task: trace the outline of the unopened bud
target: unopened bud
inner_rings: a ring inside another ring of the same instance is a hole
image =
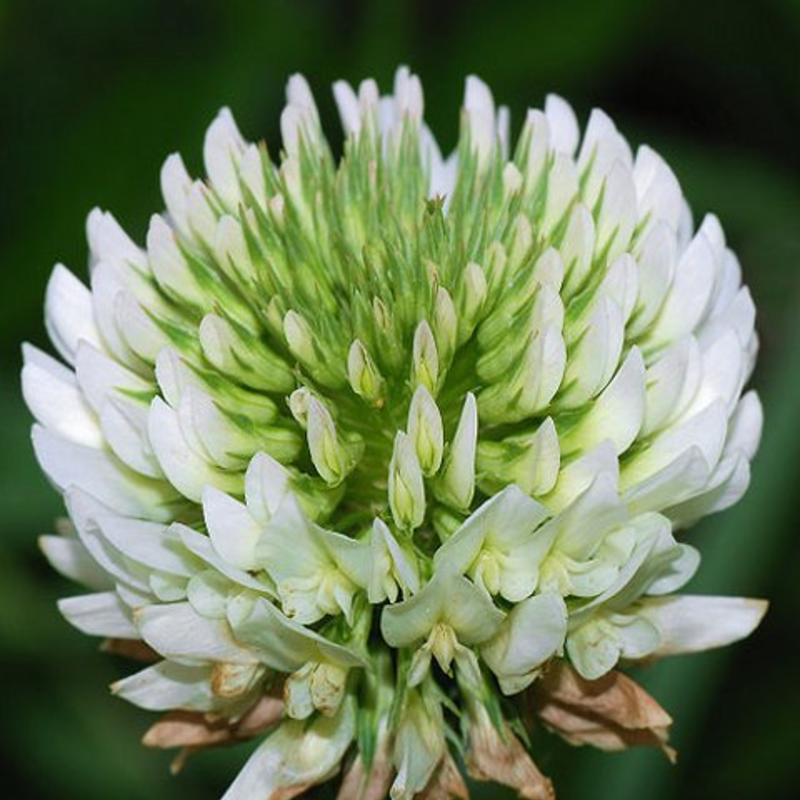
[[[434,330],[439,349],[443,359],[449,362],[456,348],[458,335],[458,320],[455,305],[449,292],[441,286],[437,292],[434,311]]]
[[[306,430],[308,423],[308,414],[310,402],[313,395],[306,386],[302,386],[292,392],[288,399],[288,405],[293,416],[300,426]]]
[[[518,268],[525,260],[528,256],[534,241],[532,226],[528,219],[524,214],[520,214],[516,219],[514,225],[514,231],[512,241],[508,255],[509,261],[513,267]]]
[[[247,386],[268,391],[284,392],[290,390],[294,384],[294,376],[288,364],[248,331],[232,324],[218,315],[208,314],[203,319],[199,328],[200,345],[205,356],[216,368]],[[241,358],[243,351],[248,354],[246,361]]]
[[[490,286],[493,290],[502,285],[504,281],[509,260],[506,248],[499,242],[493,242],[488,249],[485,271],[488,282]]]
[[[488,289],[486,278],[480,266],[474,262],[469,262],[464,269],[463,280],[458,296],[458,343],[462,344],[469,339],[477,323],[478,317],[484,305]]]
[[[345,444],[337,432],[335,423],[330,413],[323,403],[312,395],[308,402],[307,425],[307,438],[311,458],[320,476],[331,486],[338,486],[357,463],[360,448],[354,445]]]
[[[475,465],[478,423],[477,405],[473,393],[467,395],[455,435],[449,449],[443,471],[436,485],[436,495],[445,503],[457,509],[467,510],[472,502],[475,486]]]
[[[395,521],[401,529],[412,530],[421,525],[424,519],[426,505],[423,476],[413,443],[408,435],[402,431],[397,433],[389,471],[388,490],[390,506]]]
[[[414,335],[413,348],[413,372],[412,377],[414,385],[424,385],[433,393],[435,393],[439,376],[439,357],[433,333],[428,323],[423,320],[418,326]]]
[[[537,283],[551,288],[556,292],[560,291],[564,278],[564,264],[561,254],[555,249],[551,247],[546,250],[537,260],[533,268],[533,273]]]
[[[384,332],[389,330],[391,326],[391,316],[384,302],[380,298],[376,297],[373,300],[373,317],[378,328]]]
[[[384,381],[369,353],[360,340],[355,339],[350,347],[347,366],[349,383],[354,392],[361,397],[377,405],[382,405]]]
[[[503,170],[503,185],[504,193],[507,198],[517,193],[521,188],[523,184],[523,177],[520,171],[513,163],[509,162]]]
[[[314,335],[308,323],[300,314],[293,310],[289,310],[283,318],[283,331],[288,346],[293,355],[300,361],[306,364],[313,364],[315,360]]]
[[[280,229],[283,227],[284,219],[284,211],[285,203],[283,195],[279,193],[277,193],[268,200],[268,207],[272,215],[273,219]]]
[[[420,385],[415,392],[409,409],[408,424],[408,434],[414,445],[422,472],[427,477],[434,475],[441,465],[444,446],[444,433],[441,415],[434,399],[428,390],[424,385]]]

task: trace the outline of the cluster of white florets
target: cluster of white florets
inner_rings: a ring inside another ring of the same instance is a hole
[[[246,143],[226,110],[210,126],[204,147],[207,181],[191,180],[178,156],[168,158],[161,176],[166,212],[153,217],[142,250],[107,212],[89,215],[90,289],[59,265],[47,289],[46,326],[67,367],[32,346],[25,349],[24,393],[35,416],[34,443],[42,468],[65,497],[72,525],[63,535],[43,537],[43,549],[56,568],[94,591],[60,603],[69,621],[87,633],[136,644],[159,661],[114,685],[116,694],[148,709],[189,712],[240,731],[268,707],[257,730],[272,730],[226,794],[226,800],[292,796],[352,763],[341,796],[407,798],[462,791],[447,742],[463,741],[474,773],[486,776],[485,749],[514,746],[515,759],[528,758],[510,730],[520,722],[499,697],[534,689],[542,675],[569,666],[576,681],[598,681],[623,663],[720,645],[750,633],[764,609],[750,600],[675,595],[699,567],[699,553],[675,539],[675,530],[736,501],[745,490],[761,427],[761,407],[753,392],[741,396],[756,355],[753,303],[715,216],[706,217],[696,232],[676,178],[658,154],[642,146],[635,155],[605,113],[593,111],[582,138],[572,109],[556,96],[528,114],[512,153],[507,115],[477,78],[468,79],[458,149],[445,160],[424,121],[419,79],[401,68],[392,95],[381,97],[374,81],[334,87],[347,139],[339,161],[329,150],[310,91],[302,77],[291,78],[282,117],[283,151],[276,165],[263,146]]]

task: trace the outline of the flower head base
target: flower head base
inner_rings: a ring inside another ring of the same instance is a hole
[[[659,156],[645,146],[634,155],[607,115],[595,110],[582,137],[570,107],[556,96],[529,113],[512,149],[507,116],[478,78],[468,79],[458,149],[445,160],[423,119],[419,79],[401,68],[391,97],[381,97],[374,82],[333,87],[347,137],[338,162],[326,143],[311,92],[298,75],[288,82],[280,161],[242,138],[227,110],[208,129],[204,152],[208,181],[192,181],[178,156],[168,158],[161,176],[167,212],[153,217],[143,250],[104,212],[88,217],[91,289],[58,265],[47,290],[46,322],[52,340],[68,367],[27,346],[22,389],[38,422],[32,437],[41,466],[66,499],[72,527],[41,542],[52,565],[94,592],[62,601],[61,610],[76,627],[155,662],[113,686],[117,694],[145,708],[170,712],[147,737],[151,745],[197,747],[270,732],[224,798],[292,797],[346,769],[341,796],[367,799],[466,796],[449,747],[461,738],[473,777],[504,781],[529,798],[551,798],[553,791],[515,735],[537,715],[569,740],[609,747],[641,742],[664,746],[668,718],[641,690],[629,691],[617,664],[723,645],[750,634],[765,610],[759,601],[674,595],[696,571],[701,557],[673,533],[742,496],[760,434],[761,408],[753,392],[741,396],[755,359],[754,307],[716,218],[708,216],[696,232],[676,178]],[[589,707],[603,687],[607,720]],[[514,712],[499,697],[524,692]]]

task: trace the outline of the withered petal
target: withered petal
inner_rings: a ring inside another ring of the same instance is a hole
[[[456,797],[460,800],[469,800],[469,791],[455,762],[448,752],[446,752],[424,790],[417,795],[417,800],[452,800]]]
[[[163,657],[141,640],[113,638],[106,638],[102,644],[101,649],[104,652],[138,661],[150,663],[155,663]]]
[[[193,749],[228,744],[255,736],[275,724],[281,717],[283,705],[279,699],[265,695],[237,722],[221,719],[211,719],[201,712],[183,711],[179,710],[168,713],[146,731],[142,741],[146,746],[162,748],[180,747]]]
[[[619,671],[613,671],[595,681],[586,680],[567,664],[561,663],[551,668],[532,692],[534,709],[546,726],[570,743],[576,745],[589,744],[604,750],[618,750],[634,746],[653,746],[662,749],[669,759],[674,762],[677,754],[667,743],[672,720],[668,713],[637,683]]]
[[[394,770],[387,753],[380,754],[380,749],[373,762],[371,770],[366,771],[361,756],[357,757],[343,779],[336,800],[383,800],[387,797],[394,774]]]
[[[505,740],[492,725],[473,725],[470,729],[470,747],[467,754],[467,769],[471,777],[481,781],[493,781],[515,789],[521,797],[531,800],[555,800],[555,792],[552,782],[537,767],[521,743],[507,726],[505,730]]]

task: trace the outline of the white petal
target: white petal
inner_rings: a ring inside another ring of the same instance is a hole
[[[457,428],[450,446],[450,450],[444,466],[441,478],[436,490],[439,497],[445,502],[457,508],[468,509],[472,500],[475,487],[475,460],[477,444],[478,413],[475,398],[471,392],[466,397]]]
[[[627,248],[636,225],[637,217],[636,194],[630,169],[618,160],[611,170],[605,182],[600,210],[597,216],[597,234],[596,253],[604,253],[608,261],[613,261]]]
[[[100,413],[108,399],[122,395],[136,395],[149,399],[155,392],[155,385],[141,377],[91,345],[84,342],[78,348],[76,362],[76,377],[83,395],[96,412]]]
[[[743,598],[683,595],[648,600],[643,604],[641,613],[655,625],[661,635],[661,643],[654,655],[662,656],[697,652],[728,645],[747,637],[756,629],[766,612],[768,605],[766,601]]]
[[[95,208],[88,216],[86,226],[88,239],[92,256],[92,265],[102,261],[113,265],[118,273],[123,275],[134,269],[147,272],[147,262],[144,251],[133,242],[111,213]]]
[[[59,610],[72,625],[87,635],[132,639],[138,638],[138,633],[130,618],[129,612],[114,591],[85,595],[63,599],[58,602]]]
[[[248,645],[261,661],[276,670],[287,672],[295,671],[308,662],[331,663],[347,667],[363,667],[366,663],[362,656],[348,648],[330,641],[312,630],[292,621],[266,600],[260,598],[242,614],[235,604],[229,605],[229,620],[239,640]]]
[[[698,413],[716,400],[721,400],[725,406],[728,413],[732,413],[741,393],[745,378],[745,354],[739,337],[732,329],[728,329],[705,347],[702,354],[703,370],[702,378],[692,404],[686,411],[686,415]]]
[[[155,398],[151,406],[148,421],[148,435],[155,455],[161,467],[171,483],[181,494],[197,503],[201,502],[203,489],[209,484],[222,490],[237,493],[242,489],[242,476],[237,473],[226,473],[217,469],[190,447],[180,425],[177,413],[159,398]]]
[[[251,590],[259,594],[275,595],[273,587],[253,576],[248,572],[235,567],[219,555],[213,546],[210,537],[180,523],[174,523],[169,527],[180,536],[186,548],[198,558],[213,568],[219,574],[226,577],[233,583]]]
[[[423,475],[413,442],[406,433],[399,431],[396,436],[389,469],[388,492],[392,516],[399,527],[406,529],[415,529],[421,525],[424,518],[426,506],[425,489]],[[449,474],[446,468],[444,474],[446,480]]]
[[[441,414],[435,401],[425,385],[419,385],[415,391],[409,408],[407,428],[408,434],[415,447],[423,474],[429,477],[437,472],[441,464],[444,446],[444,432]]]
[[[107,540],[120,552],[134,561],[148,568],[187,578],[192,577],[199,569],[197,562],[184,546],[179,536],[165,525],[146,521],[108,515],[98,515],[95,520]]]
[[[320,571],[333,566],[320,529],[308,520],[293,494],[287,494],[277,511],[260,536],[258,544],[257,556],[260,562],[266,565],[269,572],[276,581],[316,576]]]
[[[70,442],[37,425],[33,427],[32,438],[37,457],[43,470],[60,491],[73,486],[86,491],[114,510],[124,515],[159,520],[168,519],[173,514],[168,504],[175,497],[164,484],[138,475],[105,452]]]
[[[657,346],[671,342],[693,331],[705,314],[712,295],[716,269],[714,252],[706,236],[701,231],[694,238],[677,263],[673,282],[665,301],[657,318],[647,334],[647,341]]]
[[[356,134],[360,131],[361,125],[361,115],[357,96],[351,86],[344,81],[335,81],[333,88],[333,93],[340,117],[343,129],[346,136]]]
[[[206,172],[215,191],[228,206],[236,208],[241,199],[238,176],[238,169],[245,146],[245,143],[228,108],[223,108],[209,127],[205,137],[203,155]]]
[[[690,336],[678,340],[661,353],[658,359],[648,367],[646,393],[645,418],[642,430],[642,435],[650,435],[664,428],[671,422],[678,418],[695,396],[703,376],[701,353],[694,337]]]
[[[545,508],[524,494],[516,485],[510,485],[484,503],[466,519],[458,529],[436,552],[434,558],[434,570],[438,573],[450,572],[460,574],[466,573],[484,547],[497,548],[507,551],[526,542],[546,514]]]
[[[740,500],[750,485],[750,462],[741,452],[730,457],[723,458],[715,469],[702,493],[683,503],[672,505],[664,513],[672,519],[676,528],[689,526],[704,516],[724,510]]]
[[[187,171],[181,156],[177,153],[169,156],[164,163],[161,172],[161,190],[171,222],[184,234],[188,232],[187,197],[192,181]]]
[[[203,711],[210,711],[218,708],[219,700],[212,691],[213,665],[190,666],[168,661],[162,661],[113,684],[111,688],[114,694],[139,707],[153,711],[170,711],[179,709]]]
[[[104,436],[109,445],[119,459],[136,472],[154,478],[164,478],[163,473],[152,451],[147,434],[147,426],[148,406],[144,403],[121,396],[111,398],[102,406],[101,421]]]
[[[644,416],[645,398],[645,372],[642,358],[637,348],[633,348],[614,378],[577,425],[562,438],[562,447],[574,450],[579,449],[586,451],[595,447],[607,439],[612,441],[618,454],[623,453],[628,449],[640,431]]]
[[[371,570],[368,591],[369,602],[376,605],[389,597],[390,602],[394,602],[398,588],[405,593],[415,594],[420,589],[420,578],[416,561],[405,552],[386,524],[379,518],[374,519],[371,540]]]
[[[567,610],[562,598],[554,594],[540,594],[515,605],[498,632],[490,641],[481,647],[481,656],[497,676],[502,679],[518,678],[527,683],[532,682],[536,675],[536,671],[543,663],[562,649],[567,631]],[[515,690],[520,691],[522,686],[516,681]]]
[[[217,205],[214,200],[212,192],[205,183],[196,180],[190,188],[187,197],[188,222],[192,238],[206,247],[213,247],[213,238],[216,230],[218,216]],[[176,298],[180,300],[180,293]]]
[[[748,287],[741,287],[724,310],[708,318],[699,328],[698,335],[702,343],[712,340],[718,336],[720,332],[730,328],[734,330],[742,343],[748,345],[754,337],[755,318],[756,314],[754,304]]]
[[[544,112],[550,129],[550,140],[554,149],[571,157],[576,151],[580,134],[577,119],[572,108],[564,99],[557,95],[551,94],[546,97]]]
[[[430,161],[430,180],[429,197],[445,197],[445,210],[448,206],[448,202],[452,195],[456,184],[458,163],[456,152],[443,161],[439,155],[438,146],[436,146],[435,154],[431,154],[433,149],[433,138],[431,134],[429,141],[428,149]]]
[[[741,398],[729,422],[727,440],[725,446],[725,451],[731,453],[742,453],[748,460],[752,460],[758,448],[763,427],[763,409],[759,397],[754,391],[749,391]]]
[[[239,167],[241,179],[247,189],[251,194],[254,201],[264,212],[267,208],[267,193],[265,175],[265,159],[260,148],[254,144],[249,144],[246,148]],[[252,209],[245,210],[245,215],[250,221]],[[270,164],[267,169],[271,168]]]
[[[147,235],[147,248],[151,266],[156,280],[165,292],[181,304],[189,304],[203,310],[211,302],[193,275],[179,246],[173,230],[160,215],[152,215]],[[204,230],[209,233],[217,228],[215,220]]]
[[[526,190],[532,190],[537,186],[546,166],[550,150],[550,130],[548,121],[544,113],[537,109],[528,109],[520,141],[526,142],[527,148],[523,155],[524,169],[524,178]]]
[[[313,143],[312,137],[316,136],[319,123],[317,108],[308,84],[303,76],[296,74],[289,78],[286,90],[287,105],[281,115],[281,135],[285,151],[292,155],[298,155],[300,151],[300,136],[304,136],[307,143]]]
[[[661,510],[685,498],[697,494],[708,482],[710,469],[701,449],[695,446],[691,446],[675,459],[646,478],[633,483],[623,494],[623,499],[632,514]]]
[[[594,554],[601,538],[612,529],[621,525],[627,520],[627,514],[618,497],[616,476],[602,471],[583,492],[565,509],[551,519],[540,531],[540,536],[544,538],[556,538],[559,551],[577,560],[586,560]]]
[[[226,621],[208,619],[197,614],[188,602],[163,605],[149,605],[135,612],[135,622],[143,639],[155,650],[167,658],[188,665],[200,665],[208,661],[215,661],[238,664],[256,663],[257,658],[250,650],[243,647],[234,640],[229,626]]]
[[[286,98],[288,103],[295,104],[311,109],[316,109],[316,105],[309,85],[303,75],[296,73],[289,77],[286,88]]]
[[[54,268],[47,286],[45,304],[45,323],[49,337],[63,358],[70,364],[74,364],[79,342],[86,341],[98,348],[102,348],[100,336],[94,320],[92,295],[88,288],[65,267],[59,263]]]
[[[198,385],[198,379],[190,369],[186,366],[178,352],[171,348],[167,348],[160,353],[156,362],[155,376],[161,393],[168,404],[173,408],[177,408],[188,385]]]
[[[47,428],[76,443],[97,448],[103,445],[103,437],[95,415],[78,388],[74,373],[31,345],[23,345],[24,366],[22,372],[22,389],[25,402],[38,421]]]
[[[113,588],[113,582],[108,575],[91,556],[81,541],[66,536],[44,535],[38,539],[40,547],[51,566],[62,575],[87,587],[99,591]]]
[[[607,473],[617,480],[619,476],[619,464],[614,444],[610,441],[606,440],[594,449],[590,450],[569,463],[561,469],[555,488],[543,501],[547,508],[556,513],[566,507],[579,495],[602,473]]]
[[[542,221],[542,229],[549,234],[562,221],[579,192],[579,178],[576,166],[570,157],[562,152],[557,152],[547,178],[547,191],[544,215]]]
[[[226,416],[208,395],[195,386],[189,385],[183,395],[178,411],[182,431],[188,440],[196,437],[211,462],[222,468],[231,469],[241,468],[251,455],[255,445],[252,437],[247,435]]]
[[[68,489],[65,495],[65,501],[70,517],[74,524],[81,543],[94,561],[115,581],[122,600],[131,605],[122,590],[129,590],[131,599],[134,593],[139,597],[132,605],[136,607],[150,601],[153,595],[147,582],[147,571],[139,565],[131,562],[110,544],[95,521],[96,517],[109,514],[113,511],[91,496],[78,489]]]
[[[645,333],[658,314],[673,278],[677,256],[677,247],[676,236],[666,223],[660,222],[651,227],[636,249],[636,258],[638,265],[639,289],[635,313],[629,324],[628,332],[631,337],[636,337]]]
[[[356,732],[356,719],[352,701],[344,701],[338,714],[333,717],[319,715],[308,725],[302,720],[284,721],[277,730],[262,743],[249,759],[221,800],[253,800],[257,798],[289,798],[306,789],[331,777],[339,768]]]
[[[568,358],[562,388],[558,401],[568,407],[581,406],[603,389],[611,378],[618,365],[624,341],[625,326],[622,312],[618,304],[604,295],[595,304],[586,326],[582,332],[578,343]]]
[[[653,475],[667,466],[691,447],[698,447],[701,451],[708,467],[713,468],[718,461],[723,449],[727,426],[727,415],[723,402],[717,400],[700,413],[683,422],[679,425],[668,429],[654,438],[646,448],[625,462],[622,471],[622,488],[627,489]]]
[[[620,135],[611,119],[600,109],[595,108],[591,112],[578,158],[578,169],[582,176],[584,201],[591,207],[595,206],[614,167],[617,163],[629,172],[632,167],[632,153],[626,140]]]
[[[424,639],[437,623],[443,623],[451,626],[462,644],[471,645],[486,641],[496,632],[505,615],[495,607],[487,594],[461,575],[436,573],[431,581],[417,594],[405,601],[384,607],[381,617],[381,632],[386,642],[393,647],[404,647]]]
[[[273,458],[265,453],[257,453],[251,460],[245,476],[245,494],[248,510],[258,521],[265,524],[272,518],[289,490],[290,475],[286,468]]]
[[[162,349],[170,344],[170,340],[166,333],[157,325],[131,293],[126,291],[118,294],[114,301],[114,314],[116,321],[116,326],[128,348],[142,359],[151,364],[155,363],[158,353]]]
[[[92,290],[94,314],[105,347],[117,360],[134,368],[139,365],[137,357],[129,347],[123,336],[116,314],[118,298],[126,292],[125,284],[110,265],[106,262],[98,262],[92,274]]]
[[[471,144],[476,151],[479,163],[486,163],[494,150],[497,135],[495,113],[495,106],[491,91],[485,83],[475,76],[469,76],[466,81],[464,104],[470,130]]]
[[[390,790],[391,800],[411,800],[424,790],[446,750],[444,720],[440,701],[432,691],[423,692],[413,689],[407,692],[394,736],[393,761],[398,773]],[[429,685],[423,683],[423,690]]]
[[[624,252],[611,263],[598,289],[598,295],[608,297],[616,303],[621,310],[625,323],[629,320],[637,302],[639,283],[638,277],[639,271],[637,264],[631,255]]]
[[[220,556],[237,568],[251,570],[257,568],[257,560],[255,556],[255,548],[263,526],[254,519],[246,506],[213,487],[206,487],[203,493],[203,510],[206,523],[213,546]]]
[[[668,165],[657,153],[644,144],[638,149],[634,169],[634,178],[636,186],[640,219],[649,218],[648,226],[662,222],[668,225],[672,231],[677,231],[682,209],[682,192],[676,177]]]
[[[578,160],[579,168],[583,171],[594,158],[595,164],[598,160],[604,161],[610,166],[615,160],[619,160],[625,165],[630,167],[633,162],[632,155],[629,145],[619,133],[613,121],[604,111],[598,108],[592,108],[586,127]],[[608,150],[609,156],[605,157]]]

